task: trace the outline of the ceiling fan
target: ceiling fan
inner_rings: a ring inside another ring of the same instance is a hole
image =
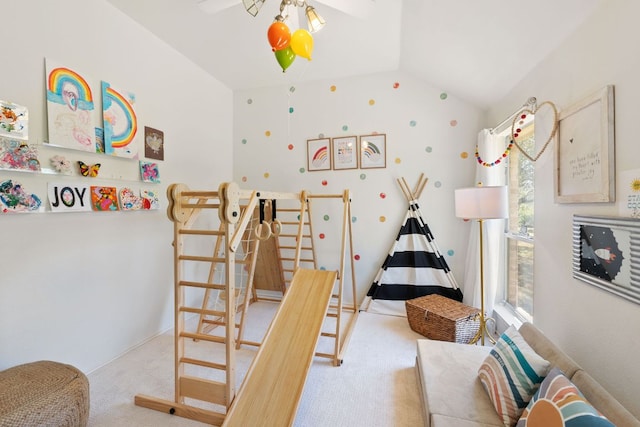
[[[205,12],[211,14],[217,13],[229,8],[243,5],[246,11],[253,16],[257,15],[263,5],[267,0],[196,0],[199,7]],[[375,0],[313,0],[313,3],[321,4],[344,13],[361,19],[367,17],[375,5]],[[280,4],[301,6],[307,1],[301,0],[283,0]]]

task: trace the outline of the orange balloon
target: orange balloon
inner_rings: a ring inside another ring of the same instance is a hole
[[[267,35],[268,39],[273,51],[277,51],[288,47],[291,38],[291,34],[289,29],[287,25],[282,22],[276,21],[269,27]]]

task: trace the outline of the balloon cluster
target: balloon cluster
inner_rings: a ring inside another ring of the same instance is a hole
[[[311,55],[313,48],[313,37],[307,30],[299,29],[291,33],[290,29],[284,22],[277,20],[269,28],[267,34],[269,42],[275,55],[277,61],[282,68],[284,73],[293,62],[298,55],[311,61]]]

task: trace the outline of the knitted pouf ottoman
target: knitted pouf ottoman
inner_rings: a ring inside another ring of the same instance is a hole
[[[38,361],[13,367],[0,372],[0,427],[29,427],[33,426],[62,427],[83,427],[87,425],[89,414],[89,385],[87,377],[80,371],[73,366],[51,361]]]

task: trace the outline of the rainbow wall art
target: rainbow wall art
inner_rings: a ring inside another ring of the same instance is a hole
[[[129,92],[117,89],[113,87],[107,82],[103,81],[101,85],[102,91],[104,139],[105,153],[117,156],[129,158],[138,158],[138,127],[137,118],[133,106],[135,99],[135,95]]]
[[[46,59],[46,66],[47,108],[49,143],[74,149],[95,152],[95,129],[94,104],[92,90],[86,79],[78,72],[68,67],[58,65],[53,61]]]

